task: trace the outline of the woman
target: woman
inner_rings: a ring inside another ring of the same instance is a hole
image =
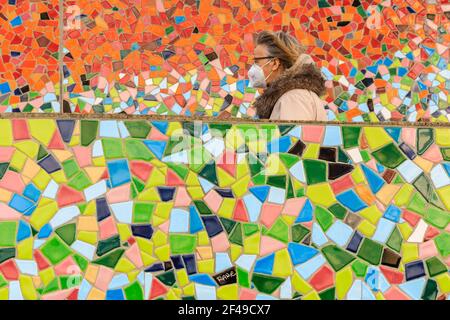
[[[264,88],[262,95],[258,97],[253,105],[257,115],[261,119],[327,121],[327,115],[324,107],[325,103],[320,98],[325,92],[325,80],[309,55],[304,54],[302,48],[296,39],[284,32],[263,31],[257,37],[254,52],[254,63],[249,72],[250,85],[257,88]]]

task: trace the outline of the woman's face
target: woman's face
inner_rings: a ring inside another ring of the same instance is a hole
[[[276,58],[270,58],[270,54],[265,45],[257,45],[254,49],[253,59],[253,63],[257,64],[263,69],[265,77],[267,77],[266,81],[269,83],[277,77],[278,72],[277,72],[280,66],[279,60]]]

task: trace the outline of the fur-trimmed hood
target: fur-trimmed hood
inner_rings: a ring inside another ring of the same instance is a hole
[[[291,90],[298,89],[303,89],[311,91],[315,93],[320,97],[325,93],[325,79],[323,78],[321,73],[310,56],[306,54],[301,54],[294,65],[283,73],[280,77],[269,83],[263,94],[256,99],[253,106],[255,107],[256,112],[260,119],[267,119],[269,118],[276,103],[283,94]]]

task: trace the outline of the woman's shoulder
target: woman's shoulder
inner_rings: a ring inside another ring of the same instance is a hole
[[[293,89],[286,92],[280,97],[275,105],[271,119],[301,120],[319,120],[324,121],[327,119],[326,112],[324,108],[325,103],[317,94],[312,91],[304,89]]]
[[[305,89],[296,88],[289,90],[285,92],[282,96],[289,95],[302,95],[312,91]]]
[[[303,99],[308,99],[315,98],[316,94],[312,91],[305,89],[301,89],[295,88],[297,89],[292,89],[286,92],[282,95],[280,97],[278,101],[281,102],[284,100],[300,99],[305,100]]]
[[[307,120],[314,116],[314,101],[308,93],[308,90],[300,89],[293,89],[286,92],[280,97],[276,103],[271,116],[271,119],[301,120]]]

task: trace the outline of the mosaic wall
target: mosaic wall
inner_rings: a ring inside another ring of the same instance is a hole
[[[18,118],[0,119],[0,299],[323,299],[450,299],[450,128],[286,125],[265,123],[209,123],[132,119],[100,120],[90,119]]]
[[[60,84],[58,64],[59,34],[59,29],[58,19],[59,15],[58,0],[0,0],[0,113],[7,112],[60,112],[58,99]]]
[[[447,122],[450,118],[449,101],[450,76],[449,57],[450,4],[440,0],[374,0],[299,0],[293,1],[277,0],[223,1],[201,0],[178,1],[146,0],[64,0],[64,29],[61,59],[63,63],[64,102],[62,108],[56,103],[55,90],[58,80],[55,72],[57,52],[56,1],[1,0],[0,37],[2,60],[0,67],[0,102],[2,111],[44,111],[97,113],[216,115],[225,108],[238,117],[247,116],[247,108],[258,94],[248,84],[246,72],[253,49],[252,37],[260,30],[284,30],[296,36],[320,66],[327,81],[328,92],[324,99],[328,102],[329,118],[344,121],[372,121],[395,120]]]

